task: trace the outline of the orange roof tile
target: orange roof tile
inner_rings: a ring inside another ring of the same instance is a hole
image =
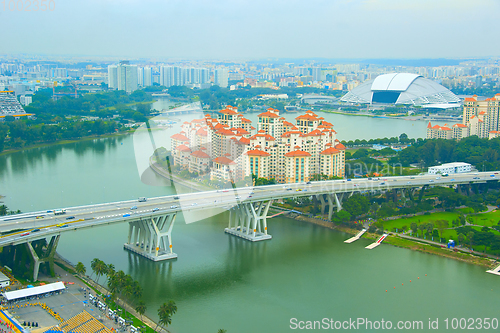
[[[337,143],[339,144],[335,145],[335,148],[339,150],[344,150],[347,148],[341,143]]]
[[[209,158],[210,156],[204,152],[200,150],[196,151],[195,150],[192,154],[191,152],[191,156],[194,156],[200,158]]]
[[[177,145],[176,149],[183,152],[191,152],[191,149],[185,145],[183,144],[182,144],[178,146]]]
[[[292,151],[285,154],[284,156],[287,157],[299,157],[303,156],[306,157],[311,156],[311,154],[307,152],[299,150],[295,150],[297,151]]]
[[[229,109],[222,109],[224,110],[220,110],[219,113],[232,115],[237,114],[237,112],[233,110]]]
[[[269,156],[270,154],[261,150],[257,149],[252,150],[248,151],[245,153],[250,156]]]
[[[257,116],[260,117],[266,117],[275,118],[279,118],[279,115],[277,115],[271,112],[267,111],[267,112],[262,113]]]
[[[306,135],[310,136],[319,136],[323,135],[323,133],[317,129],[313,131],[312,131]]]
[[[317,118],[317,117],[307,114],[303,115],[301,115],[295,118],[296,119],[303,119],[315,121],[319,120]]]
[[[220,164],[231,165],[235,165],[236,163],[230,159],[229,158],[222,156],[224,157],[218,157],[215,159],[213,161]]]
[[[340,152],[341,151],[333,147],[331,147],[326,149],[321,152],[320,153],[320,154],[325,155],[329,155],[336,154]]]
[[[242,137],[239,141],[239,143],[247,145],[250,144],[250,140],[248,138]]]
[[[172,135],[171,138],[179,141],[189,141],[189,139],[185,136],[179,133]]]
[[[201,128],[197,130],[196,134],[202,136],[207,136],[207,131],[203,128]]]
[[[236,129],[237,133],[242,134],[250,134],[249,132],[242,128],[238,128]]]

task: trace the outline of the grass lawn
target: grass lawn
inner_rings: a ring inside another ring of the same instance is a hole
[[[437,220],[447,220],[451,228],[451,221],[457,219],[458,214],[454,212],[437,212],[439,213],[434,213],[430,215],[422,215],[411,217],[406,218],[402,218],[394,220],[385,221],[383,222],[385,230],[395,231],[396,227],[400,232],[403,226],[407,225],[407,230],[409,230],[412,223],[417,223],[418,226],[419,224],[433,222]]]
[[[475,215],[471,215],[472,220],[473,222],[471,223],[478,225],[486,226],[490,227],[498,224],[500,220],[500,211],[498,210],[494,210],[494,211],[487,213]]]

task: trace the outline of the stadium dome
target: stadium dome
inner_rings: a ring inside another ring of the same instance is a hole
[[[353,103],[364,103],[405,104],[411,104],[416,106],[446,108],[459,106],[460,99],[448,89],[441,85],[433,81],[416,74],[404,73],[393,73],[376,76],[376,78],[365,82],[353,89],[341,98],[341,101]]]

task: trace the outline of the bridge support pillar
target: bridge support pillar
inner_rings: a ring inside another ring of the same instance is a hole
[[[60,236],[61,235],[56,235],[51,237],[51,239],[45,251],[43,251],[42,255],[38,257],[38,255],[33,247],[32,242],[26,242],[27,246],[34,260],[34,264],[33,281],[37,281],[39,272],[40,264],[45,262],[49,262],[49,268],[51,275],[54,274],[54,257]]]
[[[338,213],[342,208],[341,203],[341,201],[343,194],[339,200],[339,198],[336,193],[332,193],[327,195],[328,204],[329,204],[328,220],[331,220],[333,215],[333,210],[335,206]]]
[[[267,214],[272,201],[271,199],[270,201],[266,201],[246,203],[241,203],[231,209],[230,211],[228,228],[224,228],[226,233],[254,242],[264,240],[270,239],[273,237],[268,234],[267,225]]]
[[[177,254],[173,252],[171,234],[177,213],[172,213],[160,216],[145,218],[129,222],[129,227],[128,242],[123,245],[125,249],[140,255],[154,261],[158,261],[177,258]]]
[[[320,194],[321,195],[318,195],[321,206],[321,212],[322,216],[324,214],[327,203],[324,198],[324,195]]]
[[[325,209],[328,204],[328,218],[330,221],[333,215],[333,210],[335,207],[337,212],[341,210],[342,208],[341,202],[343,198],[344,194],[343,192],[340,196],[340,199],[336,192],[329,194],[321,194],[316,197],[318,197],[321,204],[321,215],[325,214]],[[325,202],[325,198],[326,196],[326,200]]]

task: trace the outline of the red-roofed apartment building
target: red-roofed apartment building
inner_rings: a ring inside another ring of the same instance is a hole
[[[279,110],[271,108],[258,115],[257,132],[251,125],[251,121],[243,117],[236,107],[228,106],[219,112],[217,119],[207,115],[202,119],[198,119],[182,124],[182,132],[171,136],[174,163],[193,172],[205,172],[209,170],[211,179],[238,181],[253,174],[260,178],[275,179],[279,183],[299,182],[308,181],[313,175],[325,172],[329,176],[344,176],[345,164],[345,147],[339,144],[332,124],[310,111],[296,118],[296,126],[279,115]],[[328,163],[328,167],[322,167],[322,162]]]
[[[459,140],[465,137],[472,136],[477,136],[481,138],[496,138],[495,132],[500,130],[500,94],[496,94],[494,97],[483,100],[479,100],[477,95],[470,97],[464,99],[463,108],[463,117],[462,124],[455,124],[449,128],[446,125],[441,127],[437,125],[433,126],[429,123],[427,129],[427,139],[433,139],[437,138],[454,139]]]

